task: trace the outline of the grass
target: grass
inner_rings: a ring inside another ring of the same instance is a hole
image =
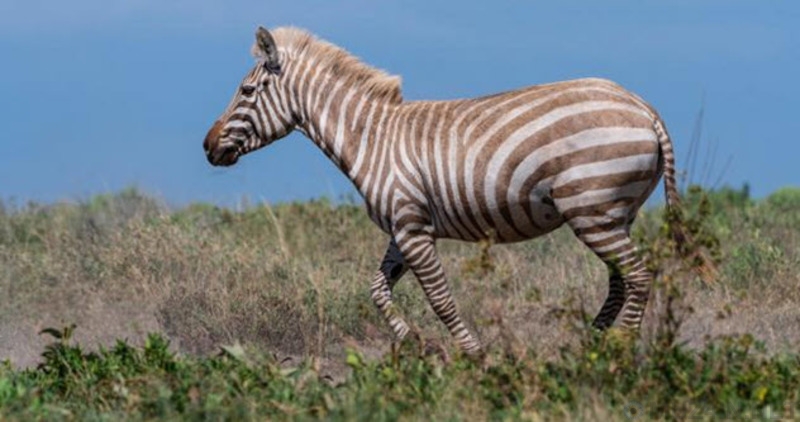
[[[408,344],[393,348],[391,335],[369,299],[368,284],[388,241],[358,206],[321,200],[300,203],[249,206],[236,211],[199,203],[173,211],[134,189],[95,197],[85,202],[51,205],[0,205],[0,360],[8,359],[0,373],[0,419],[148,419],[152,418],[307,419],[441,419],[628,420],[635,414],[650,419],[687,420],[795,418],[800,407],[800,361],[796,351],[800,343],[800,191],[788,187],[756,202],[743,190],[691,191],[687,198],[698,233],[720,261],[720,280],[707,287],[679,268],[664,243],[661,209],[643,212],[634,230],[662,270],[639,343],[591,332],[584,322],[599,308],[607,289],[605,267],[565,229],[526,243],[490,246],[441,241],[442,256],[462,314],[490,351],[485,366],[459,358],[448,335],[427,304],[413,277],[406,276],[395,291],[405,317],[455,356],[448,366]],[[35,334],[49,327],[70,327],[75,322],[77,329]]]

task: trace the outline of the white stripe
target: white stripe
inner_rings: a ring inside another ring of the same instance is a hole
[[[320,132],[323,137],[325,137],[332,103],[338,91],[344,84],[343,79],[335,82],[333,88],[329,90],[325,90],[328,96],[319,115],[319,122]],[[344,114],[345,108],[339,107],[340,117]],[[337,138],[331,139],[324,139],[323,142],[333,141]],[[334,156],[339,157],[338,152]],[[333,150],[335,151],[335,141]],[[338,127],[342,127],[340,124]]]
[[[279,122],[273,100],[265,95],[263,95],[258,98],[262,105],[259,109],[261,117],[266,125],[269,126],[270,132],[267,136],[278,136],[279,128],[283,126]],[[266,133],[265,131],[260,133]]]
[[[287,88],[285,84],[280,84],[280,89],[276,79],[275,83],[270,83],[268,87],[269,92],[273,97],[273,98],[277,99],[280,105],[280,112],[282,120],[286,123],[283,124],[290,124],[292,123],[287,111],[290,109],[288,96],[287,93]]]
[[[349,172],[350,179],[355,181],[358,174],[363,164],[368,152],[369,135],[376,109],[376,103],[372,102],[368,111],[364,128],[361,137],[358,149],[356,152],[356,160]],[[383,119],[383,112],[376,124],[380,125],[380,119]]]
[[[399,164],[404,168],[400,169],[395,167],[396,171],[393,172],[397,178],[401,185],[403,185],[416,200],[421,203],[427,203],[427,199],[423,192],[417,187],[420,183],[419,173],[414,163],[410,157],[408,149],[412,147],[414,140],[413,135],[415,132],[418,114],[417,114],[409,127],[408,123],[403,127],[405,136],[401,136],[399,140],[401,143],[398,147],[400,154]],[[393,162],[397,163],[397,157],[393,157]]]
[[[394,171],[396,162],[395,151],[395,142],[399,141],[398,137],[399,127],[403,126],[406,121],[406,116],[396,112],[398,116],[387,138],[384,143],[383,147],[385,151],[382,157],[381,164],[379,170],[378,175],[382,175],[386,167],[386,178],[380,181],[381,194],[380,211],[382,215],[388,216],[389,201],[388,196],[391,191],[391,187],[395,179]]]
[[[380,177],[382,168],[385,163],[385,149],[391,132],[391,128],[397,119],[397,113],[389,113],[385,104],[384,109],[389,119],[382,119],[377,129],[376,136],[372,141],[372,152],[369,159],[366,163],[367,167],[366,172],[366,176],[362,185],[364,190],[368,194],[367,199],[374,207],[378,206],[377,201],[379,192],[378,179]],[[380,209],[375,209],[375,212],[380,212]]]
[[[361,111],[363,107],[367,102],[368,96],[362,93],[362,94],[353,114],[353,118],[350,125],[350,130],[353,131],[355,130],[359,120]],[[369,125],[365,125],[365,129],[369,128]]]
[[[304,118],[308,124],[311,117],[311,97],[314,90],[316,78],[318,78],[322,71],[318,66],[309,65],[305,72],[301,76],[298,88],[298,95],[302,95],[303,91],[307,89],[306,98],[299,98],[302,103],[301,112],[305,113]],[[308,126],[313,127],[313,124]]]
[[[292,73],[290,74],[291,78],[288,78],[286,86],[289,87],[297,87],[297,91],[293,93],[295,95],[289,95],[290,105],[292,110],[301,115],[302,115],[303,109],[301,99],[299,95],[301,91],[298,80],[301,82],[303,73],[301,73],[302,58],[298,57],[297,63],[290,68]],[[309,59],[309,63],[314,62]],[[309,66],[306,71],[310,68]]]
[[[605,215],[601,216],[578,216],[573,218],[568,222],[573,229],[580,229],[592,227],[612,222],[612,221],[627,217],[630,210],[630,205],[623,205],[606,211]]]
[[[643,154],[585,164],[573,167],[556,175],[553,187],[557,188],[574,181],[587,178],[606,176],[617,174],[639,171],[643,172],[650,171],[656,172],[658,162],[657,150],[652,154]]]
[[[557,199],[557,205],[562,212],[566,212],[572,208],[588,206],[605,203],[618,198],[629,198],[639,196],[647,190],[652,182],[648,180],[628,184],[623,186],[611,188],[588,191],[571,197]]]
[[[432,182],[439,188],[440,192],[439,198],[441,205],[440,212],[449,217],[449,221],[454,231],[468,235],[471,232],[459,221],[458,214],[455,208],[465,209],[465,204],[452,202],[447,193],[448,174],[444,172],[444,148],[443,144],[447,139],[448,131],[444,130],[444,122],[446,119],[440,117],[433,136],[434,148],[434,157],[437,179],[431,178]],[[438,111],[443,114],[453,112],[448,108],[455,106],[451,102],[442,106]],[[470,209],[478,209],[474,207]]]
[[[598,233],[590,234],[586,234],[582,236],[583,240],[588,243],[593,243],[598,242],[613,236],[618,235],[623,232],[617,231],[609,231],[607,232]]]
[[[330,78],[330,74],[322,69],[316,69],[317,70],[313,75],[310,80],[308,86],[308,91],[306,95],[305,103],[308,110],[306,110],[308,113],[313,113],[316,108],[316,101],[321,91],[321,83],[317,82],[321,75],[324,77],[323,82]],[[309,120],[313,117],[309,114]]]
[[[630,244],[630,240],[627,238],[625,238],[605,246],[599,247],[592,247],[593,251],[597,253],[602,253],[614,250],[624,245]]]

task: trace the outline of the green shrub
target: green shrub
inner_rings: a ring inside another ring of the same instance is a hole
[[[236,346],[224,347],[220,354],[207,358],[180,357],[169,350],[169,343],[162,337],[152,334],[140,349],[119,340],[114,347],[90,353],[71,343],[67,333],[46,348],[40,367],[16,372],[7,365],[0,368],[0,419],[56,418],[99,419],[202,418],[370,420],[425,419],[515,419],[541,415],[578,415],[594,396],[594,404],[618,419],[641,417],[668,420],[755,420],[782,417],[791,418],[800,408],[800,355],[768,357],[750,336],[723,338],[696,352],[678,344],[644,348],[619,336],[591,334],[579,346],[563,349],[559,359],[545,362],[529,352],[518,357],[494,348],[490,357],[495,362],[482,366],[459,357],[444,366],[436,355],[423,356],[409,342],[382,360],[370,361],[351,350],[345,359],[352,373],[336,385],[317,373],[311,361],[292,368],[280,367],[274,360]]]
[[[769,195],[766,199],[766,204],[778,212],[793,213],[797,213],[800,208],[800,188],[792,187],[784,187]]]

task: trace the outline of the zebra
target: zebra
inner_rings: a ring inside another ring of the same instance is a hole
[[[392,302],[393,287],[408,270],[416,276],[434,312],[445,325],[461,350],[469,355],[482,355],[483,347],[461,319],[436,250],[436,239],[448,238],[469,241],[516,242],[539,237],[565,224],[608,266],[609,293],[592,324],[599,329],[609,328],[617,319],[620,327],[638,333],[654,277],[629,234],[637,212],[663,177],[668,208],[680,211],[673,147],[665,126],[654,107],[610,80],[591,78],[536,85],[484,97],[442,101],[403,101],[399,78],[367,65],[343,49],[299,28],[283,27],[271,31],[258,26],[252,50],[256,63],[243,79],[229,105],[208,131],[203,144],[208,161],[215,166],[231,166],[247,153],[266,146],[296,129],[314,142],[352,182],[365,201],[369,218],[390,236],[388,247],[370,285],[371,298],[399,341],[411,330]],[[684,242],[688,235],[679,224],[672,224],[674,237]]]

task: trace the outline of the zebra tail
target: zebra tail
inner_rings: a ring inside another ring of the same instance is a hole
[[[711,284],[716,280],[718,273],[716,266],[707,252],[696,246],[685,224],[680,196],[677,186],[674,152],[671,140],[660,118],[655,118],[654,129],[657,135],[662,154],[664,171],[663,175],[666,197],[669,227],[676,246],[677,251],[682,258],[692,263],[692,268],[705,284]]]

